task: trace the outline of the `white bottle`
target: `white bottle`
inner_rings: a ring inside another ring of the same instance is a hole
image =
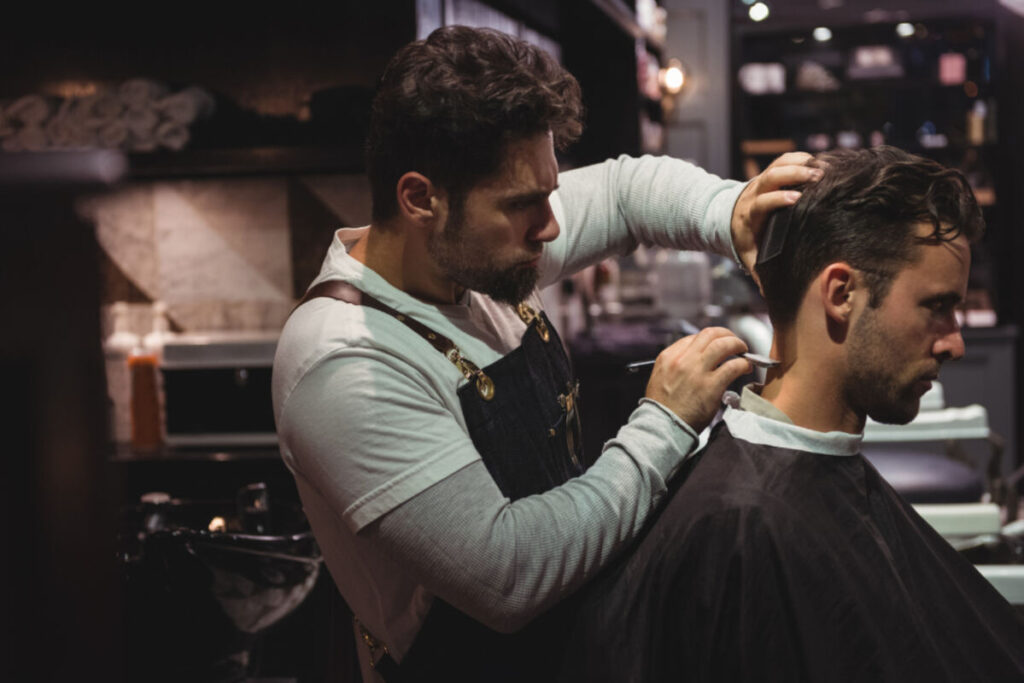
[[[112,405],[111,426],[111,436],[115,442],[121,443],[128,442],[131,436],[131,382],[128,364],[128,358],[140,342],[139,336],[129,331],[128,306],[126,302],[116,302],[110,306],[111,324],[111,334],[105,339],[103,344],[105,359],[108,393]]]
[[[972,145],[979,146],[985,143],[986,117],[988,113],[987,106],[983,100],[976,100],[973,105],[967,116],[967,135],[968,143]]]
[[[167,314],[167,306],[165,302],[159,300],[152,303],[152,320],[151,331],[145,335],[141,342],[145,351],[161,359],[164,344],[175,336],[170,330],[170,324]]]
[[[668,321],[686,320],[700,327],[707,307],[711,302],[711,270],[709,257],[701,252],[663,249],[656,255],[654,270],[657,280],[657,286],[655,292],[655,303]]]

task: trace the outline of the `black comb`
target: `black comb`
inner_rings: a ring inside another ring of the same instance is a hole
[[[789,220],[787,215],[786,220],[780,220],[780,217],[774,216],[765,229],[765,234],[762,240],[760,248],[757,255],[756,264],[761,265],[777,257],[782,251],[784,247],[789,227]]]

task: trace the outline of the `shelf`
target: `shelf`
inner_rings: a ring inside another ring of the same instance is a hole
[[[627,33],[640,40],[644,40],[653,51],[660,54],[664,49],[664,44],[657,40],[641,27],[637,21],[635,14],[622,0],[591,0],[592,4],[601,11]]]
[[[121,443],[112,445],[108,460],[113,463],[170,463],[193,462],[241,462],[274,461],[280,460],[280,451],[273,447],[239,447],[218,449],[214,448],[174,448],[165,446],[153,451],[142,452],[133,450],[130,445]]]
[[[846,81],[836,90],[826,91],[792,89],[781,93],[748,93],[741,88],[737,90],[741,97],[753,100],[769,102],[779,100],[791,100],[799,98],[830,100],[854,95],[860,92],[916,91],[920,92],[939,93],[943,95],[962,94],[965,99],[984,99],[991,96],[985,91],[991,84],[984,84],[978,95],[972,97],[963,92],[962,85],[948,85],[903,79],[881,80],[856,80]]]
[[[279,175],[325,173],[361,173],[364,169],[361,147],[354,144],[346,146],[303,147],[272,147],[205,149],[188,149],[177,152],[132,153],[128,155],[129,163],[128,177],[133,179],[181,178],[258,175]]]
[[[777,155],[798,150],[795,140],[788,139],[762,139],[744,140],[741,144],[741,149],[744,155]]]
[[[126,156],[116,150],[99,150],[65,151],[61,150],[40,152],[0,152],[0,187],[46,188],[73,187],[79,188],[107,186],[121,180],[124,176],[127,165]]]

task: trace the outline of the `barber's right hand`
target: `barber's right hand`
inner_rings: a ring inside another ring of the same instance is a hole
[[[729,330],[721,327],[709,327],[692,336],[684,337],[662,351],[657,358],[644,396],[659,402],[671,410],[696,431],[706,428],[718,411],[724,392],[733,381],[753,370],[751,363],[743,358],[729,358],[748,351],[746,343]]]

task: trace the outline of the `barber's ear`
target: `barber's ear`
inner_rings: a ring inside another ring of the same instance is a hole
[[[415,172],[407,172],[400,177],[396,186],[396,196],[400,213],[417,223],[424,224],[432,224],[446,211],[447,205],[445,198],[435,185],[425,175]]]
[[[819,283],[826,314],[831,320],[840,323],[848,323],[853,315],[855,300],[861,290],[861,285],[857,272],[848,264],[840,262],[831,264],[824,269],[819,277]]]

